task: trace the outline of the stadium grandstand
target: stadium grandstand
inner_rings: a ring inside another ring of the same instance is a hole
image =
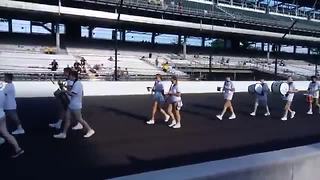
[[[89,1],[83,0],[61,1],[43,1],[39,0],[19,1],[4,0],[0,5],[3,12],[0,28],[2,40],[0,57],[6,65],[1,67],[2,72],[12,71],[16,73],[20,72],[22,79],[36,79],[59,78],[64,67],[71,66],[82,58],[88,59],[86,67],[88,71],[81,76],[85,79],[95,78],[99,79],[112,80],[115,68],[113,59],[115,59],[113,30],[117,29],[117,39],[119,46],[119,67],[127,70],[130,77],[124,79],[131,80],[151,78],[153,74],[158,73],[168,76],[174,74],[180,76],[184,79],[206,79],[213,76],[219,77],[219,69],[226,69],[242,74],[241,69],[250,70],[251,75],[244,77],[253,79],[258,72],[274,74],[275,62],[280,65],[277,69],[279,76],[291,74],[299,79],[304,79],[313,74],[317,74],[317,65],[319,49],[320,29],[320,15],[318,2],[274,1],[251,1],[221,0],[217,1],[195,0],[150,1],[138,0],[101,0]],[[92,13],[109,13],[109,15],[121,15],[119,21],[110,19],[84,17],[81,23],[73,20],[73,16],[83,16],[75,11],[79,9],[88,10]],[[55,58],[59,63],[58,71],[50,72],[49,64]],[[47,14],[46,18],[37,16],[32,6],[43,7],[41,13]],[[163,26],[148,23],[152,19],[159,20],[168,24]],[[22,33],[31,41],[19,40]],[[38,40],[32,44],[33,39],[40,37],[46,41]],[[168,70],[163,68],[164,63],[170,63]],[[135,18],[141,18],[138,23],[132,24]],[[57,24],[56,15],[62,15]],[[60,7],[56,12],[49,8]],[[81,49],[72,46],[82,44]],[[99,49],[90,48],[91,43]],[[274,51],[279,44],[279,52]],[[228,58],[228,63],[220,61]],[[26,12],[26,17],[20,14]]]

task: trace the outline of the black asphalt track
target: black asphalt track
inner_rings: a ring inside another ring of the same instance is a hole
[[[249,114],[252,109],[254,98],[246,93],[236,93],[234,99],[234,105],[237,115],[237,120],[230,120],[226,118],[222,121],[217,120],[214,116],[220,112],[223,105],[223,96],[219,94],[193,94],[183,95],[184,106],[182,112],[182,129],[169,129],[164,122],[160,121],[155,125],[146,125],[145,121],[149,119],[151,100],[151,96],[121,96],[85,97],[83,114],[85,118],[97,132],[91,139],[82,139],[83,131],[69,131],[67,140],[59,140],[52,138],[53,134],[58,132],[48,128],[48,123],[57,119],[57,107],[53,98],[21,98],[17,100],[20,116],[28,134],[16,137],[25,150],[25,154],[17,159],[13,160],[9,158],[12,149],[7,143],[0,147],[0,180],[13,179],[86,179],[91,180],[108,178],[172,167],[268,151],[314,143],[320,141],[320,115],[316,109],[314,115],[306,115],[307,107],[303,94],[297,94],[293,103],[293,107],[297,112],[296,118],[283,123],[280,119],[284,102],[277,96],[270,96],[269,101],[272,117],[263,117],[264,110],[260,109],[257,117],[250,117]],[[9,127],[12,131],[12,122]]]

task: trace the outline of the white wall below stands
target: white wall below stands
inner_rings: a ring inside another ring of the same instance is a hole
[[[151,93],[147,91],[146,87],[150,87],[154,85],[152,81],[133,81],[129,82],[99,81],[83,81],[84,91],[84,96],[101,96],[124,95],[142,95]],[[16,89],[16,97],[53,97],[53,92],[57,89],[57,85],[55,85],[49,81],[21,81],[17,82],[14,82]],[[223,81],[182,81],[178,83],[181,90],[183,94],[190,93],[217,93],[217,87],[223,86]],[[248,86],[257,82],[251,81],[233,81],[237,92],[247,92]],[[297,89],[302,90],[306,90],[309,82],[305,81],[296,81],[295,84]],[[171,83],[168,81],[164,81],[165,91],[168,91]],[[270,87],[273,81],[267,81],[267,82]]]
[[[320,174],[319,168],[320,164],[320,143],[299,147],[264,153],[256,154],[234,158],[203,163],[155,171],[115,178],[113,180],[155,180],[172,179],[176,180],[193,179],[227,180],[319,180]]]

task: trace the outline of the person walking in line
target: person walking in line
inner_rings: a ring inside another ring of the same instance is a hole
[[[320,112],[319,95],[320,85],[317,81],[317,77],[315,76],[311,76],[311,81],[307,90],[308,94],[309,112],[308,110],[307,114],[312,115],[313,113],[313,102],[319,109],[319,114]]]
[[[290,112],[291,115],[290,116],[291,120],[295,116],[296,112],[291,109],[292,102],[294,97],[294,95],[297,91],[297,89],[295,87],[293,80],[291,76],[289,76],[287,82],[289,86],[289,90],[285,96],[284,99],[286,100],[286,104],[284,108],[284,115],[281,119],[282,121],[286,121],[287,119],[288,112]]]
[[[172,119],[172,123],[168,126],[171,127],[175,129],[181,128],[181,119],[180,110],[182,106],[181,92],[178,85],[178,80],[176,76],[172,76],[171,78],[171,82],[172,84],[170,87],[167,97],[167,101],[168,105],[167,112],[170,116]]]
[[[13,83],[13,74],[9,73],[8,73],[4,75],[4,80],[6,84],[3,91],[4,91],[5,98],[4,105],[4,109],[6,117],[6,119],[11,120],[14,122],[17,128],[11,133],[14,135],[24,134],[25,132],[25,131],[22,126],[21,122],[17,113],[17,106],[15,96],[15,87]]]
[[[14,136],[13,136],[8,132],[6,122],[6,116],[4,111],[5,101],[5,97],[4,90],[2,89],[0,89],[0,136],[4,138],[13,148],[14,150],[14,154],[10,157],[12,158],[16,158],[18,157],[24,153],[24,151],[19,145],[17,141]],[[5,141],[1,142],[4,143],[4,142]]]
[[[160,74],[156,74],[155,82],[153,87],[152,88],[152,92],[154,92],[153,97],[153,103],[152,108],[151,119],[145,123],[150,124],[155,124],[155,115],[158,109],[162,114],[163,114],[165,118],[165,122],[168,122],[170,118],[170,116],[164,111],[162,107],[165,101],[164,94],[164,87],[161,81],[162,81],[162,78]]]
[[[232,104],[232,101],[235,90],[235,88],[230,78],[231,77],[226,77],[222,91],[224,92],[224,96],[225,102],[224,107],[221,113],[221,114],[215,116],[220,120],[222,120],[223,117],[228,108],[229,108],[232,114],[231,115],[229,118],[230,119],[235,119],[236,117]]]
[[[74,82],[71,89],[67,90],[67,94],[71,97],[70,100],[66,114],[64,126],[63,130],[61,133],[54,135],[54,138],[64,139],[67,137],[67,133],[71,123],[71,117],[72,117],[83,126],[86,131],[86,133],[83,137],[88,138],[95,134],[95,132],[83,118],[82,115],[82,103],[83,91],[83,87],[82,83],[78,79],[78,72],[76,71],[71,71],[70,74],[70,80]]]
[[[252,116],[256,116],[256,112],[259,105],[262,106],[264,106],[266,109],[266,114],[265,112],[264,116],[269,116],[271,115],[270,112],[268,105],[268,95],[270,91],[269,87],[268,87],[267,83],[264,82],[264,79],[261,79],[260,82],[262,89],[261,93],[256,93],[256,98],[254,106],[254,111],[251,113],[249,114]]]

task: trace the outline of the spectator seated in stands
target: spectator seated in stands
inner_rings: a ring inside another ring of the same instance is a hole
[[[56,60],[54,59],[49,65],[52,67],[48,69],[51,69],[51,71],[56,71],[58,68],[58,64]]]
[[[77,72],[81,72],[81,67],[80,66],[81,64],[77,61],[76,60],[73,67]]]
[[[155,61],[155,66],[158,67],[159,63],[158,56]]]
[[[114,61],[113,57],[111,56],[107,59],[110,61]]]
[[[225,59],[226,58],[222,57],[220,63],[221,64],[223,65],[225,63]]]
[[[145,58],[147,57],[143,56],[139,59],[141,60],[145,60]]]
[[[86,64],[86,60],[83,56],[82,58],[81,56],[80,63],[81,66],[85,66]]]
[[[130,76],[129,75],[128,69],[126,67],[123,73],[124,76],[126,80],[129,80]]]
[[[80,62],[81,69],[83,73],[86,73],[86,69],[85,64],[86,66],[86,61],[84,57],[81,57]]]
[[[162,69],[164,72],[168,72],[169,70],[169,65],[168,61],[162,65]]]

